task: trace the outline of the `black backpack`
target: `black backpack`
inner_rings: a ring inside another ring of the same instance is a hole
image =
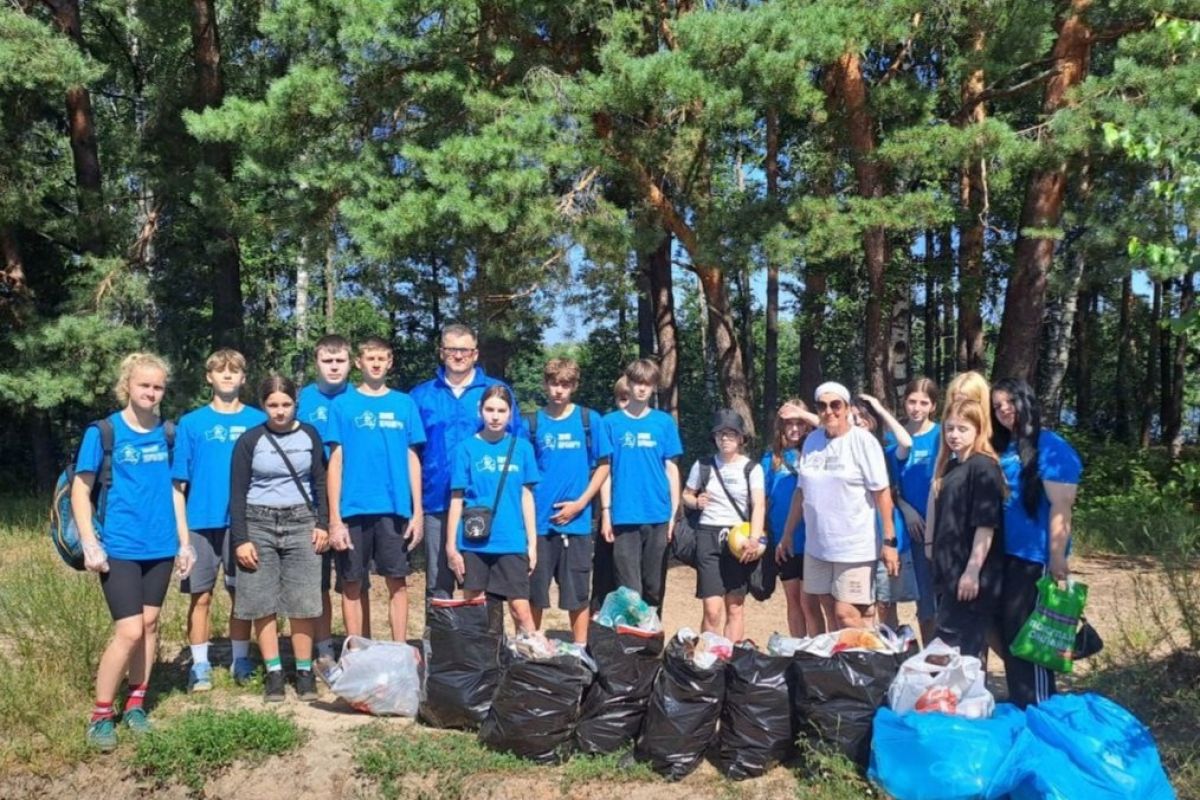
[[[540,444],[537,438],[538,411],[522,413],[522,415],[529,438],[535,449],[535,454],[540,454]],[[577,405],[582,415],[582,424],[585,440],[585,453],[590,461],[592,451],[591,410],[585,406]]]

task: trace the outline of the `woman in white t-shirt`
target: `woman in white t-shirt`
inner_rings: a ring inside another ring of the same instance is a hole
[[[850,424],[851,395],[845,386],[829,381],[816,389],[815,397],[818,416],[823,425],[807,437],[800,457],[797,493],[802,503],[807,534],[804,559],[805,592],[819,597],[827,624],[835,628],[866,627],[872,623],[875,562],[882,557],[889,575],[898,575],[900,567],[888,473],[882,447],[872,434]],[[877,541],[875,522],[877,509],[883,526],[882,551]]]
[[[715,415],[712,434],[716,449],[715,454],[693,463],[682,493],[682,501],[687,508],[702,510],[696,532],[697,584],[696,597],[703,602],[702,630],[721,634],[735,642],[744,638],[744,603],[756,562],[766,553],[764,474],[761,465],[750,460],[742,451],[746,438],[743,418],[735,411],[723,408]],[[744,522],[750,523],[750,542],[743,548],[741,558],[736,558],[725,544],[722,533]],[[707,472],[707,481],[702,485],[702,472]],[[722,609],[725,617],[723,628],[721,624]]]

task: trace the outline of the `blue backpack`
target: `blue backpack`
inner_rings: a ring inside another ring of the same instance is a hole
[[[85,570],[82,546],[71,508],[71,490],[76,472],[73,462],[63,470],[56,481],[50,513],[49,536],[59,555],[67,565],[78,571]],[[93,511],[93,526],[98,538],[102,538],[102,531],[106,508],[108,491],[112,484],[112,458],[115,434],[113,423],[107,417],[88,424],[99,431],[102,453],[101,462],[96,472],[90,495]],[[167,441],[169,458],[173,455],[175,427],[172,421],[164,421],[164,433]]]

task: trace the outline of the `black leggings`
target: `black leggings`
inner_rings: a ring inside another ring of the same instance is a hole
[[[112,617],[114,621],[143,614],[143,606],[161,607],[170,583],[174,558],[146,560],[130,560],[116,559],[109,557],[109,571],[100,575],[101,586]]]
[[[1036,606],[1038,595],[1037,582],[1046,572],[1046,565],[1009,555],[1005,559],[1003,589],[999,618],[1000,629],[1005,649],[1003,654],[1010,702],[1021,708],[1046,700],[1056,692],[1055,673],[1046,668],[1010,654],[1007,650]]]

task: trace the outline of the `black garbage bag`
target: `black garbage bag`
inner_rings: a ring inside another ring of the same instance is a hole
[[[571,740],[579,714],[582,695],[592,679],[594,673],[577,656],[566,654],[544,659],[526,659],[514,654],[506,646],[501,653],[502,670],[499,684],[479,733],[480,741],[491,749],[510,753],[544,764],[553,764],[565,760],[569,754]]]
[[[589,626],[588,649],[597,666],[596,678],[584,697],[574,739],[577,750],[590,755],[608,754],[619,750],[636,736],[645,716],[655,679],[661,667],[661,657],[664,645],[664,633],[643,633],[621,632],[593,621]]]
[[[655,681],[645,719],[636,740],[633,755],[637,760],[649,762],[652,769],[671,780],[683,779],[696,768],[715,738],[725,691],[725,662],[719,661],[711,668],[698,667],[687,657],[684,644],[676,637],[667,642],[663,665]]]
[[[718,766],[721,773],[727,777],[739,780],[763,775],[774,766],[788,758],[793,748],[794,736],[787,675],[792,659],[788,657],[763,654],[752,646],[737,645],[726,668],[726,690],[719,733]]]
[[[899,655],[873,651],[847,650],[827,657],[803,652],[796,653],[792,661],[792,704],[797,732],[828,744],[865,769],[869,759],[873,720],[876,710],[885,703],[888,689],[907,653]]]
[[[427,609],[425,632],[423,641],[426,670],[418,716],[425,724],[441,728],[478,728],[487,715],[500,675],[499,657],[503,635],[503,604],[480,598],[476,601],[432,601]]]

